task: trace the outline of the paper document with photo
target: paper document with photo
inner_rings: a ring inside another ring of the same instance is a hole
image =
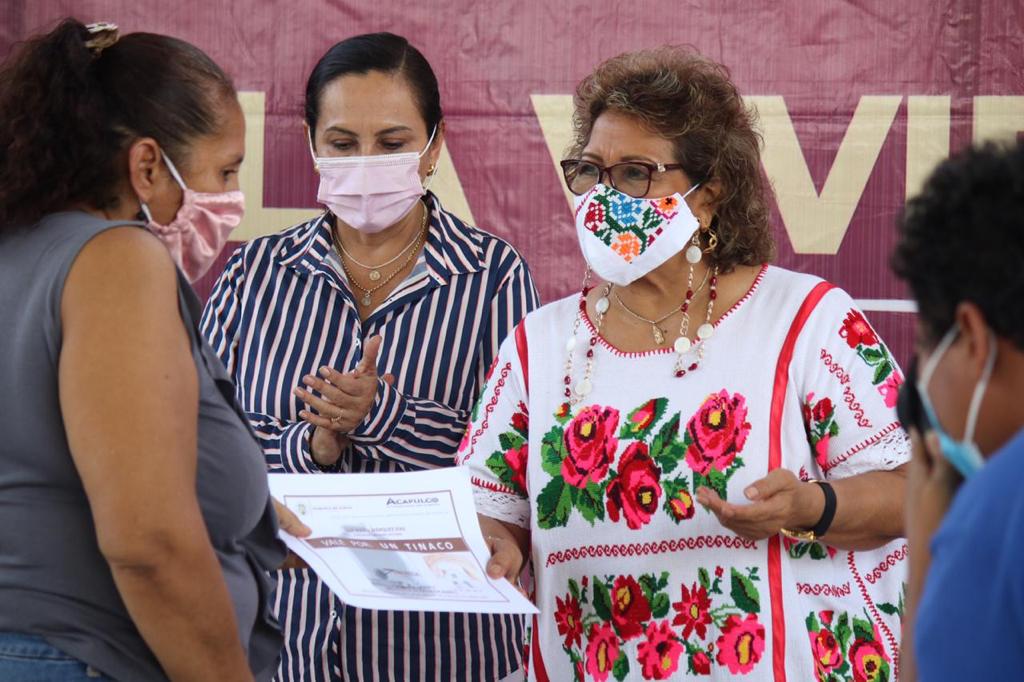
[[[270,493],[295,513],[313,532],[308,538],[299,539],[282,532],[282,538],[345,603],[367,609],[425,611],[499,613],[537,613],[537,608],[505,579],[493,580],[486,575],[485,566],[490,555],[479,527],[467,470],[459,467],[407,473],[326,475],[269,474]]]

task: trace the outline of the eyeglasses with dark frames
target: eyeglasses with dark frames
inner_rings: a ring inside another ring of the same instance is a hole
[[[649,193],[654,173],[661,173],[671,170],[682,170],[682,164],[669,164],[632,161],[618,163],[606,167],[592,162],[580,159],[567,159],[560,162],[567,187],[573,194],[582,195],[607,178],[609,185],[615,189],[635,198],[643,198]]]

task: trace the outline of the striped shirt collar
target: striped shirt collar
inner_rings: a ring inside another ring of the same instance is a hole
[[[454,275],[473,273],[486,269],[482,244],[481,235],[444,208],[433,193],[427,192],[430,215],[430,223],[427,241],[423,252],[428,274],[442,286]],[[275,256],[281,264],[302,270],[335,274],[327,258],[333,247],[331,232],[331,215],[326,211],[283,240]]]

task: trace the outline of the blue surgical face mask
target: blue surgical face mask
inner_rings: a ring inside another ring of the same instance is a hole
[[[943,456],[967,479],[984,465],[982,453],[973,439],[982,400],[993,372],[997,351],[994,335],[989,331],[989,352],[983,372],[976,386],[969,406],[963,439],[959,441],[955,440],[942,428],[927,392],[929,382],[939,363],[958,335],[959,329],[955,326],[946,333],[925,364],[919,378],[917,386],[926,419],[938,438]]]

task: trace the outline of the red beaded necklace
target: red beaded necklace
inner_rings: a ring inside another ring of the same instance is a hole
[[[695,294],[693,286],[695,264],[700,262],[702,254],[699,249],[687,249],[686,258],[690,264],[686,294],[680,308],[682,315],[679,334],[673,345],[676,356],[674,367],[674,377],[681,378],[699,368],[703,359],[705,342],[713,336],[714,326],[711,322],[717,295],[718,268],[713,266],[709,282],[709,296],[704,323],[698,327],[695,341],[691,341],[688,336],[690,319],[689,314],[690,306]],[[567,358],[565,363],[564,394],[571,404],[577,404],[592,392],[596,348],[604,318],[610,306],[609,296],[613,289],[613,284],[605,284],[601,297],[596,301],[594,307],[596,315],[585,352],[586,361],[583,378],[573,386],[573,362],[578,344],[577,339],[582,320],[586,314],[587,296],[592,289],[589,284],[591,274],[588,270],[580,296],[577,313],[574,320],[572,332],[566,343]],[[687,355],[695,355],[687,365]]]

